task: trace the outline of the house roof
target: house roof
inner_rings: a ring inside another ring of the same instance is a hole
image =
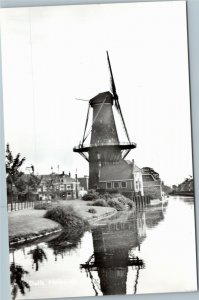
[[[61,181],[59,180],[63,178],[64,182],[62,183],[70,183],[75,181],[75,179],[66,174],[49,174],[47,175],[41,175],[42,180],[41,181],[42,183],[48,181],[48,180],[52,180],[54,183],[59,182]]]
[[[134,164],[134,172],[143,172],[141,170],[138,166]]]
[[[112,165],[106,165],[101,167],[100,172],[100,181],[122,180],[131,179],[133,178],[133,172],[137,172],[140,171],[141,173],[141,169],[139,168],[134,164],[130,161],[122,160],[122,158],[119,162],[119,163]]]
[[[145,175],[145,174],[148,175],[150,174],[151,175],[157,180],[159,180],[160,179],[159,174],[160,173],[158,173],[153,169],[149,167],[144,167],[140,170],[142,170],[142,174]]]

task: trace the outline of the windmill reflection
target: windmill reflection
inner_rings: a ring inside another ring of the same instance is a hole
[[[100,292],[104,295],[112,295],[127,294],[127,276],[130,269],[135,269],[135,276],[134,283],[132,283],[133,293],[136,294],[139,280],[140,270],[146,268],[143,259],[134,255],[135,249],[140,250],[140,245],[146,237],[146,227],[155,227],[164,219],[165,207],[161,205],[159,206],[147,207],[146,209],[140,210],[133,214],[129,215],[127,219],[122,221],[111,220],[110,223],[95,227],[92,230],[94,254],[88,259],[86,263],[80,265],[80,268],[85,270],[91,281],[92,287],[97,296]],[[97,273],[99,279],[96,279],[96,271]]]
[[[98,295],[99,288],[103,295],[111,295],[126,294],[126,286],[128,270],[129,267],[136,269],[137,273],[136,277],[138,282],[139,272],[140,269],[144,268],[144,261],[138,257],[133,255],[131,249],[138,247],[144,235],[138,236],[137,223],[136,218],[130,218],[124,223],[115,220],[111,223],[100,226],[92,229],[93,244],[94,248],[94,253],[85,264],[80,265],[82,269],[85,269],[90,278],[96,295]],[[97,271],[100,282],[97,286],[92,273]]]

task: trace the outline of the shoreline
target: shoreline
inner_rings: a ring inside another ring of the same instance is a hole
[[[12,212],[8,214],[9,220],[9,247],[25,244],[34,241],[38,239],[44,238],[57,233],[62,232],[63,228],[60,224],[54,221],[47,219],[43,217],[46,211],[44,210],[25,209],[21,211]],[[101,220],[112,216],[116,214],[117,210],[113,208],[101,207],[88,206],[83,202],[81,205],[81,209],[84,208],[82,215],[83,219],[88,221],[89,225],[92,226],[97,222]],[[87,210],[92,207],[97,211],[95,215],[88,215]],[[39,229],[39,226],[42,222],[42,229]],[[78,208],[75,202],[74,208]],[[71,205],[70,203],[66,203],[66,205]],[[23,228],[23,225],[27,227]]]

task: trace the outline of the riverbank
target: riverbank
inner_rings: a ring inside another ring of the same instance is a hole
[[[22,210],[10,212],[8,215],[9,217],[9,239],[10,245],[18,244],[23,243],[58,232],[62,230],[61,225],[56,222],[50,220],[43,217],[46,211],[47,210],[37,210],[30,208]],[[101,207],[87,206],[87,202],[80,200],[71,200],[69,201],[60,201],[54,205],[58,204],[63,206],[68,205],[72,206],[74,209],[83,219],[88,221],[91,225],[95,222],[102,219],[112,215],[117,212],[114,208],[106,207]],[[92,207],[95,211],[94,213],[90,213],[89,211]]]

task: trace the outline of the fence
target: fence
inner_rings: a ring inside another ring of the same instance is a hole
[[[135,206],[144,206],[148,204],[150,204],[150,200],[151,200],[150,196],[133,196],[132,198],[133,202],[137,205]]]
[[[34,206],[36,202],[34,201],[27,201],[23,202],[18,202],[8,203],[7,207],[8,211],[8,212],[21,210],[29,208],[34,208]]]

